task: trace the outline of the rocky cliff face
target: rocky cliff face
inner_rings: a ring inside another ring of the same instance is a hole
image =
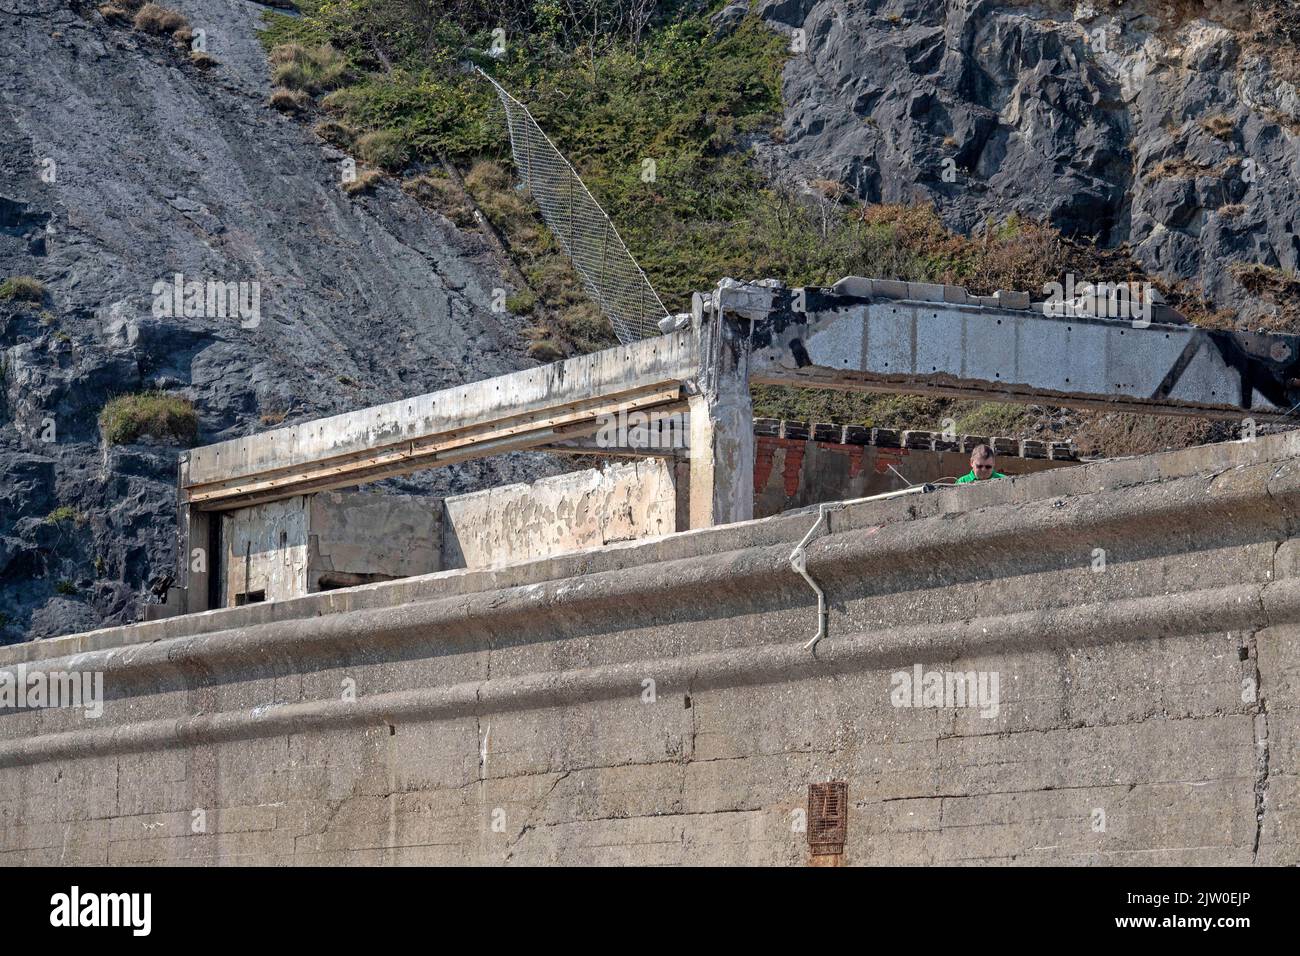
[[[0,355],[4,360],[0,414],[0,641],[46,636],[134,620],[149,583],[173,568],[177,447],[161,444],[107,445],[95,419],[109,397],[151,389],[172,391],[194,400],[203,443],[495,375],[527,364],[513,319],[491,311],[494,287],[507,286],[485,246],[385,183],[369,196],[350,197],[341,188],[340,159],[307,129],[268,108],[267,60],[255,36],[263,6],[244,0],[172,0],[199,30],[217,66],[202,71],[168,41],[107,21],[92,4],[70,0],[0,0],[0,276],[33,275],[47,286],[44,302],[0,301]],[[186,282],[257,283],[257,314],[158,315],[156,284],[180,274]],[[469,490],[555,471],[548,458],[528,455],[431,472],[400,484],[411,491]]]
[[[1276,327],[1293,319],[1288,276],[1240,267],[1248,262],[1294,274],[1300,255],[1296,231],[1300,102],[1292,67],[1295,13],[1291,4],[1152,0],[1031,4],[990,0],[760,0],[761,16],[791,35],[795,51],[782,78],[786,110],[782,142],[758,147],[773,176],[803,182],[831,179],[866,201],[934,203],[948,225],[965,231],[1012,213],[1048,220],[1069,235],[1127,247],[1150,275],[1205,296],[1212,308],[1231,308],[1245,327]]]

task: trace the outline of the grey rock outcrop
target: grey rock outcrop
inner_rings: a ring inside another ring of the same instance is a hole
[[[1046,219],[1065,233],[1111,246],[1127,243],[1147,272],[1173,283],[1186,282],[1218,306],[1233,308],[1246,326],[1272,316],[1278,303],[1253,297],[1234,276],[1234,264],[1250,262],[1294,272],[1300,258],[1296,229],[1300,92],[1272,69],[1269,50],[1252,32],[1250,9],[1245,3],[1213,3],[1177,22],[1167,19],[1176,4],[1031,4],[968,0],[762,0],[759,13],[804,49],[785,67],[783,140],[756,147],[772,176],[800,185],[821,178],[841,183],[862,201],[934,204],[948,225],[966,232],[1011,214]]]
[[[47,285],[45,302],[0,302],[0,642],[134,620],[149,584],[173,569],[177,448],[163,444],[105,447],[95,418],[111,396],[159,388],[190,398],[200,415],[201,443],[496,375],[528,364],[514,317],[491,312],[494,287],[509,288],[487,247],[385,182],[370,196],[349,197],[341,188],[339,156],[303,126],[268,108],[268,65],[256,33],[266,6],[244,0],[171,0],[204,35],[217,67],[202,72],[169,42],[104,20],[93,3],[76,0],[0,1],[0,276],[34,275]],[[155,301],[177,273],[187,281],[259,284],[259,315],[170,316]],[[411,492],[460,492],[554,472],[556,465],[542,456],[518,456],[462,465],[395,482]],[[50,520],[60,506],[77,514]]]

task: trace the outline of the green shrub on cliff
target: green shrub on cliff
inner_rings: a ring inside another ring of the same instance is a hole
[[[196,440],[198,432],[198,418],[192,403],[183,397],[157,392],[148,392],[135,395],[120,396],[108,402],[99,415],[100,431],[109,444],[128,444],[143,436],[190,445]]]
[[[30,276],[16,276],[6,279],[0,286],[0,300],[19,300],[39,303],[44,300],[46,290],[44,284],[39,280]]]

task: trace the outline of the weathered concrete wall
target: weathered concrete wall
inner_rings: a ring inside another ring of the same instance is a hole
[[[223,523],[222,534],[223,555],[221,568],[224,582],[223,603],[227,608],[244,602],[244,595],[258,593],[267,601],[282,600],[304,594],[307,589],[307,496],[295,497],[241,510],[219,517]]]
[[[515,484],[445,499],[443,566],[477,568],[502,566],[554,554],[676,532],[676,489],[672,465],[656,458],[560,475],[525,484]]]
[[[811,781],[848,781],[847,863],[1300,863],[1300,549],[1300,432],[1256,440],[1072,468],[844,508],[808,550],[808,568],[830,597],[829,633],[812,654],[801,646],[816,626],[813,594],[787,563],[811,516],[798,514],[608,547],[493,571],[455,571],[0,649],[0,664],[102,669],[109,699],[98,722],[67,710],[0,713],[0,863],[803,863],[807,851],[798,820]],[[894,707],[895,677],[922,669],[998,673],[1001,693],[995,717],[967,707]]]
[[[441,500],[404,495],[322,492],[240,509],[218,516],[222,522],[224,601],[226,608],[244,603],[243,595],[253,593],[257,600],[282,601],[333,587],[440,571],[440,546]]]
[[[355,493],[321,492],[309,498],[307,590],[312,592],[330,587],[423,574],[441,570],[440,552],[442,509],[440,499],[381,493]]]
[[[376,493],[323,492],[234,510],[222,516],[224,607],[245,603],[242,595],[255,594],[254,600],[283,601],[319,591],[431,573],[446,568],[496,567],[611,543],[671,533],[678,528],[675,466],[662,460],[651,459],[585,471],[443,499]]]

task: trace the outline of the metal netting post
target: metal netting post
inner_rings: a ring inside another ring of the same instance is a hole
[[[533,192],[532,165],[532,146],[530,137],[525,137],[525,150],[524,154],[525,162],[525,180],[526,188],[531,196]],[[513,145],[513,135],[512,137],[512,147]]]

